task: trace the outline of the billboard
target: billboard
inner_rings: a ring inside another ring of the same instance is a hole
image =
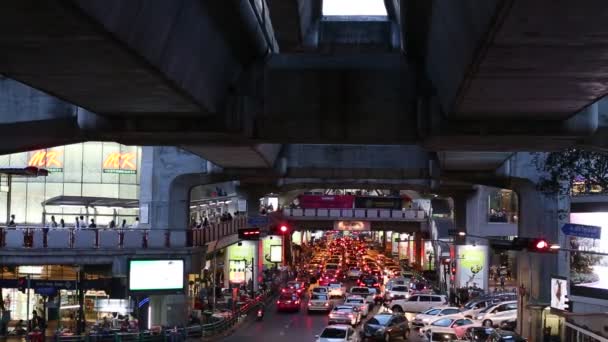
[[[551,281],[551,298],[550,307],[554,309],[565,311],[567,308],[566,302],[568,299],[569,294],[568,287],[568,280],[564,277],[552,276]]]
[[[154,293],[161,292],[178,293],[184,291],[185,283],[185,269],[184,260],[180,259],[131,259],[129,262],[129,291],[132,293]]]
[[[307,208],[346,209],[350,209],[354,206],[355,196],[349,195],[300,195],[298,198],[299,206],[302,208]]]
[[[589,212],[587,213],[570,213],[570,222],[575,224],[602,227],[602,231],[600,235],[600,239],[576,236],[567,236],[568,248],[575,250],[579,250],[581,252],[570,251],[570,291],[572,295],[604,299],[608,297],[608,255],[600,255],[605,253],[608,254],[608,235],[606,226],[608,226],[608,212]],[[592,254],[587,252],[600,253],[598,254]]]
[[[461,246],[457,246],[457,259],[458,265],[457,269],[458,281],[458,286],[463,287],[476,286],[480,288],[486,289],[487,285],[488,267],[488,246],[483,246],[463,245]]]

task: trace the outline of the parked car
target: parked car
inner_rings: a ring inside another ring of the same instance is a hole
[[[515,318],[516,319],[511,319],[503,321],[499,326],[500,329],[502,330],[515,331],[515,330],[517,327],[517,319]]]
[[[517,317],[517,301],[510,301],[508,302],[504,302],[490,306],[483,310],[478,313],[475,319],[483,324],[483,326],[490,327],[499,326],[502,322],[518,318]]]
[[[409,339],[410,329],[409,322],[405,316],[400,314],[394,314],[382,313],[374,316],[365,323],[361,334],[364,339],[388,341],[394,338],[401,337],[404,339]]]
[[[351,306],[340,305],[335,307],[329,314],[329,324],[348,324],[353,326],[359,323],[361,319],[359,309]]]
[[[425,336],[430,342],[450,340],[459,340],[464,338],[468,328],[475,326],[479,326],[479,324],[470,319],[468,319],[461,315],[449,315],[437,319],[429,324],[428,326],[421,328],[419,332],[420,336]]]
[[[323,331],[318,335],[315,336],[317,342],[339,342],[343,341],[354,342],[359,342],[360,340],[359,336],[352,327],[345,325],[330,325],[325,327]]]
[[[367,317],[369,312],[369,305],[370,304],[366,303],[365,298],[358,296],[350,295],[352,296],[347,297],[343,305],[356,307],[359,308],[362,317]]]
[[[313,293],[310,298],[308,302],[307,311],[309,313],[313,311],[323,311],[328,312],[333,309],[333,303],[327,294],[317,294]]]
[[[460,314],[460,308],[454,307],[434,307],[423,312],[415,316],[411,323],[414,326],[422,327],[426,325],[430,324],[430,322],[434,321],[439,317],[449,315]]]
[[[423,295],[412,295],[406,299],[400,299],[394,300],[389,302],[387,306],[394,312],[421,312],[429,309],[433,307],[443,305],[447,305],[448,303],[447,297],[444,295],[435,295],[425,294]]]
[[[488,338],[494,330],[493,328],[482,327],[478,326],[472,326],[474,327],[469,327],[465,333],[465,337],[464,340],[470,342],[486,342]]]

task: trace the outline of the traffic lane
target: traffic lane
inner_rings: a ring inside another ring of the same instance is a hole
[[[276,306],[276,302],[274,302],[266,308],[265,316],[261,322],[254,319],[249,319],[240,326],[233,334],[221,341],[233,342],[248,341],[246,342],[259,341],[281,341],[288,340],[291,342],[309,342],[315,340],[315,335],[318,335],[327,325],[328,321],[328,317],[327,313],[316,313],[306,314],[307,300],[302,305],[300,312],[277,312]],[[341,304],[343,300],[334,300],[336,305]]]

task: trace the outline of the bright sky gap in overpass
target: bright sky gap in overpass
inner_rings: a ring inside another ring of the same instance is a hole
[[[322,10],[324,16],[387,16],[386,8],[383,0],[323,0],[323,6]]]

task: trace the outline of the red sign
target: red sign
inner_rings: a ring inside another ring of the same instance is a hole
[[[349,195],[301,195],[298,197],[299,201],[299,206],[302,208],[318,208],[349,209],[353,208],[355,196]]]

